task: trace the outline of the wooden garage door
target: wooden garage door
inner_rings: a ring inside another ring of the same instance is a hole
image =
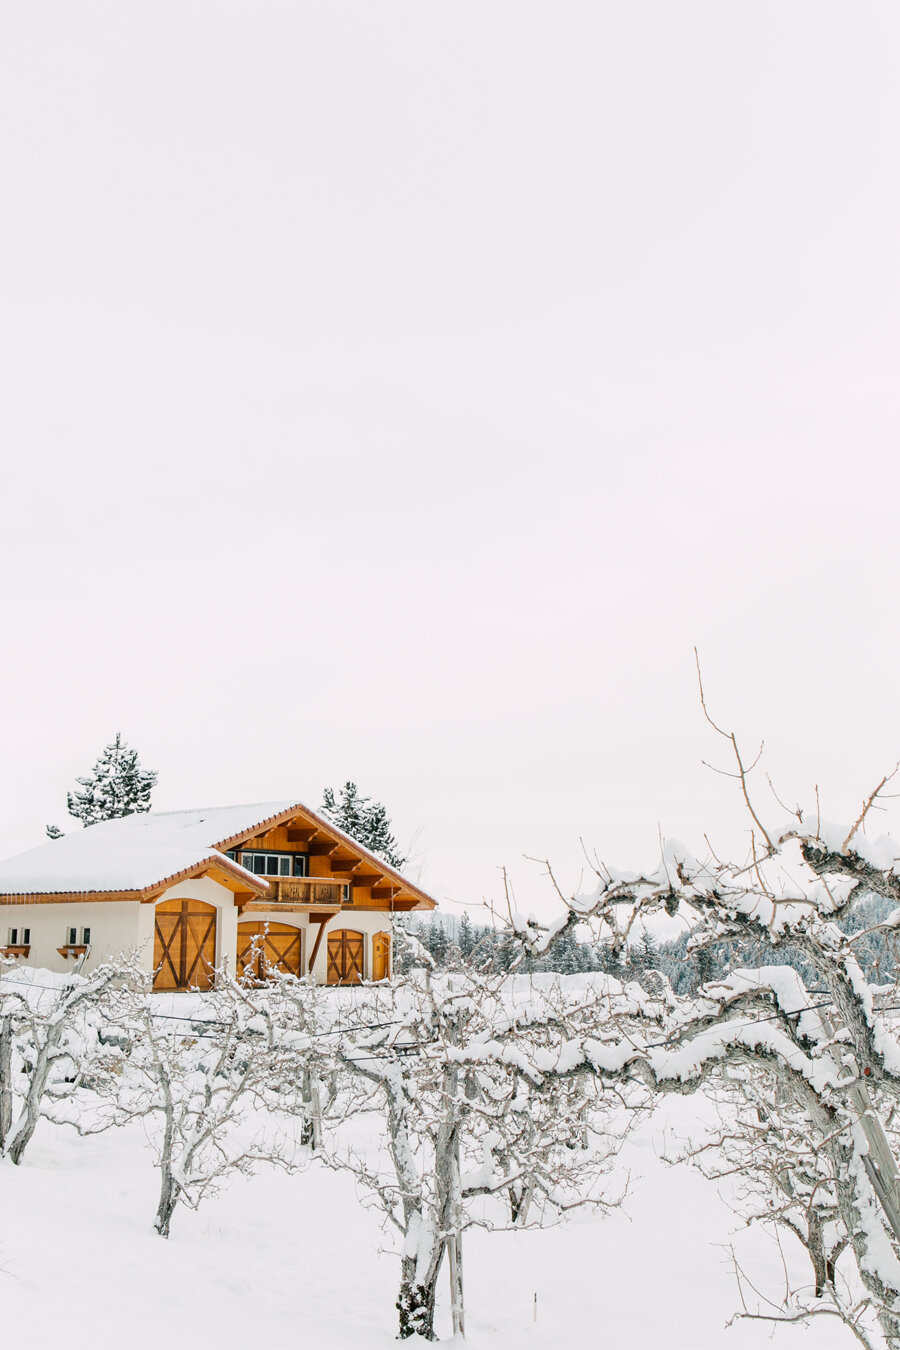
[[[391,937],[388,932],[380,932],[373,935],[372,946],[372,981],[378,981],[390,978],[390,955]]]
[[[238,926],[237,967],[239,976],[247,975],[254,980],[268,979],[274,969],[298,976],[302,975],[302,963],[301,930],[297,927],[277,922],[242,922]]]
[[[216,954],[217,910],[215,906],[193,899],[175,899],[157,904],[154,949],[154,990],[208,989],[213,985]]]
[[[351,930],[339,930],[329,935],[328,940],[327,984],[359,982],[363,978],[364,960],[364,934]]]

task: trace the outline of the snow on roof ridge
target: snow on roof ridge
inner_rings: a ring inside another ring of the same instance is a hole
[[[205,806],[151,811],[137,814],[148,815],[154,817],[203,813],[210,814],[219,812],[256,809],[266,807],[275,807],[281,810],[296,806],[300,806],[308,809],[300,799],[295,798],[263,802],[252,802],[248,803],[240,802],[217,806]],[[128,819],[128,817],[121,817],[118,819]]]

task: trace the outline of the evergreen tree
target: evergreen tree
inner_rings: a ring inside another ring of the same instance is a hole
[[[361,794],[356,784],[348,780],[337,795],[331,787],[324,789],[321,811],[324,816],[368,850],[399,870],[405,865],[407,858],[400,854],[397,842],[391,831],[391,823],[384,805]]]
[[[376,802],[370,806],[367,823],[369,841],[367,847],[377,856],[382,858],[394,867],[401,869],[408,859],[400,854],[398,843],[390,828],[390,819],[383,804]]]
[[[463,958],[470,956],[477,942],[475,931],[467,912],[464,910],[460,920],[458,940],[460,952]]]
[[[714,948],[710,946],[704,946],[696,950],[695,957],[697,972],[697,985],[703,985],[713,980],[720,972],[721,963]]]
[[[76,780],[77,788],[67,794],[67,808],[70,815],[86,826],[102,821],[150,811],[151,792],[157,781],[157,771],[141,769],[137,751],[129,748],[118,731],[114,741],[106,746],[88,776]],[[61,837],[62,833],[56,826],[47,825],[47,834],[52,840]]]
[[[322,814],[359,842],[365,842],[362,837],[366,830],[366,814],[370,799],[361,795],[356,784],[348,781],[341,790],[338,797],[331,788],[324,788],[321,810]]]
[[[439,919],[431,923],[430,930],[426,944],[436,963],[440,966],[446,964],[450,943],[443,922]]]
[[[560,936],[554,945],[554,957],[553,968],[561,974],[573,974],[578,972],[579,967],[577,946],[572,928],[568,927]]]
[[[649,931],[645,931],[640,946],[641,962],[643,969],[659,969],[660,955],[658,946]]]

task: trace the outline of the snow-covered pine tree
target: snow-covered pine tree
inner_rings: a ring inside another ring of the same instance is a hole
[[[371,799],[361,795],[356,784],[348,780],[337,796],[332,788],[324,788],[321,810],[324,815],[341,829],[359,842],[369,846],[363,837],[366,831],[367,814]]]
[[[660,963],[660,953],[658,945],[649,930],[645,930],[640,946],[641,964],[644,969],[659,969]]]
[[[575,974],[579,971],[578,955],[574,933],[571,927],[561,934],[554,946],[553,952],[554,960],[553,969],[564,974]]]
[[[141,769],[137,751],[128,747],[118,731],[114,741],[106,746],[88,776],[76,780],[78,787],[67,795],[67,806],[69,814],[86,826],[102,821],[149,811],[151,805],[150,794],[157,781],[157,771]],[[59,836],[50,833],[52,827],[47,828],[51,838]]]
[[[408,859],[400,854],[397,842],[391,831],[391,822],[384,805],[362,795],[354,782],[348,780],[337,795],[331,787],[324,789],[321,810],[322,814],[364,847],[397,869],[401,869]]]
[[[368,849],[399,870],[408,860],[400,854],[398,843],[390,828],[390,819],[383,804],[376,802],[370,806],[367,820],[368,836]]]
[[[438,919],[433,921],[430,927],[430,941],[426,944],[436,963],[441,967],[446,964],[450,943],[446,930],[442,921]]]
[[[458,944],[462,958],[469,958],[476,944],[476,936],[467,911],[463,911],[460,921],[458,937]]]

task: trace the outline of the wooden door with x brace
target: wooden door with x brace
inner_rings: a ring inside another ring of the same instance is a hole
[[[213,986],[216,955],[217,911],[215,906],[193,899],[175,899],[157,904],[154,949],[154,989],[159,991],[196,989],[207,990]]]

